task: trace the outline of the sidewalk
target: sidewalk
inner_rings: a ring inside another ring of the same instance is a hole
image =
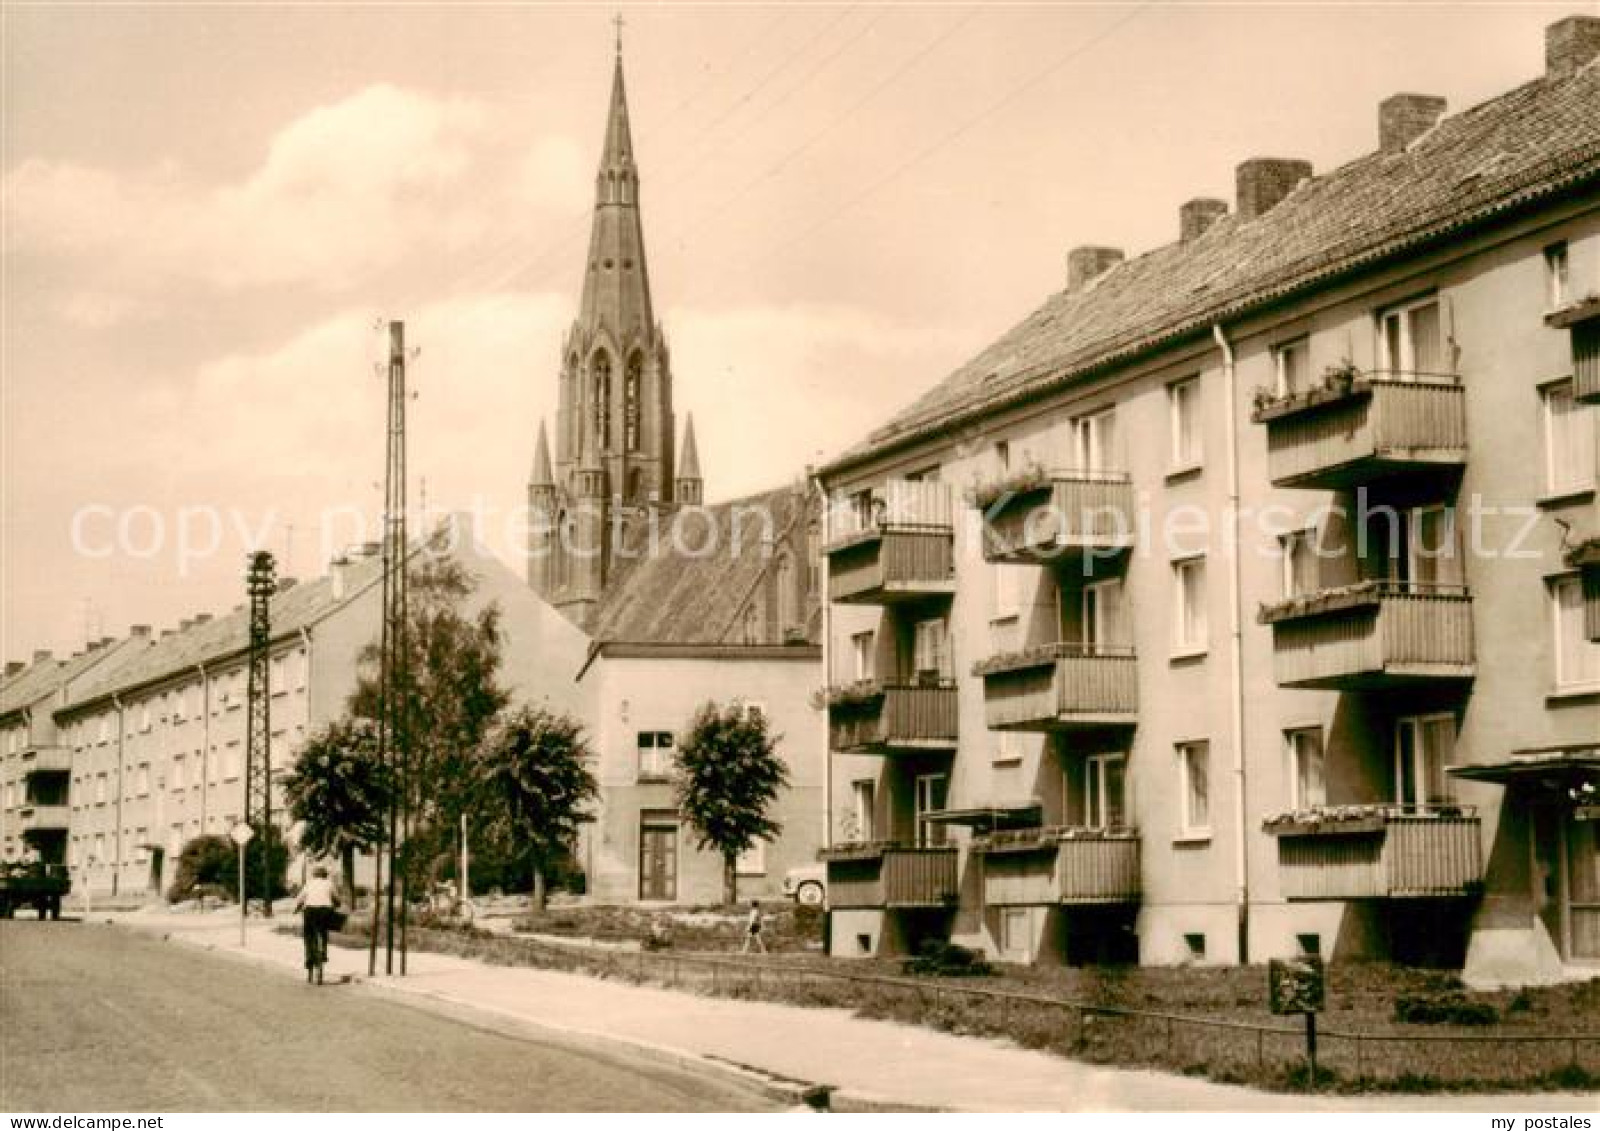
[[[1575,1102],[1587,1111],[1594,1097],[1541,1093],[1514,1096],[1460,1095],[1354,1097],[1281,1095],[1149,1071],[1099,1067],[990,1040],[944,1034],[896,1023],[857,1018],[845,1011],[713,998],[536,969],[489,966],[453,956],[411,952],[408,977],[366,977],[367,952],[333,948],[327,974],[329,982],[345,977],[384,992],[549,1034],[565,1040],[704,1070],[731,1072],[734,1065],[789,1082],[832,1085],[838,1108],[907,1107],[965,1111],[1459,1111],[1572,1112]],[[226,912],[186,915],[140,912],[107,916],[108,921],[283,969],[287,975],[303,976],[301,942],[252,919],[245,948],[239,946],[238,918]]]

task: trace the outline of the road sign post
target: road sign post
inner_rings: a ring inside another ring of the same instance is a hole
[[[238,848],[238,893],[240,909],[240,948],[246,947],[246,927],[248,902],[246,887],[246,847],[254,835],[254,831],[247,823],[239,822],[230,831],[230,836]]]
[[[1316,1015],[1325,1007],[1325,972],[1322,959],[1315,955],[1302,955],[1290,960],[1272,960],[1269,964],[1269,1008],[1274,1014],[1283,1015],[1299,1013],[1305,1015],[1306,1047],[1309,1086],[1313,1091],[1317,1085],[1317,1046]]]

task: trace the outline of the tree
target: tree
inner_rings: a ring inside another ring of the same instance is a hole
[[[393,776],[379,758],[375,730],[370,722],[346,717],[330,724],[307,740],[283,786],[291,815],[303,824],[301,847],[316,856],[336,856],[340,861],[345,891],[353,901],[355,893],[355,856],[358,851],[371,851],[383,842],[386,831],[386,816],[393,792]]]
[[[411,821],[402,862],[412,885],[423,884],[429,863],[450,851],[463,817],[472,810],[473,756],[495,718],[510,700],[497,679],[502,635],[498,605],[491,603],[469,618],[460,609],[476,587],[472,576],[457,562],[434,552],[424,553],[408,574],[407,624],[401,719],[409,740],[406,802]],[[360,675],[347,710],[354,717],[375,721],[380,718],[380,646],[376,640],[362,651]]]
[[[759,840],[771,840],[781,832],[781,825],[768,816],[771,805],[788,782],[787,766],[776,753],[778,737],[769,735],[764,714],[736,703],[722,707],[709,702],[699,708],[678,748],[678,806],[697,836],[699,849],[713,849],[723,857],[725,903],[737,903],[737,859]]]
[[[591,819],[585,807],[598,796],[598,786],[586,763],[590,753],[579,724],[567,716],[553,714],[540,708],[520,707],[494,726],[478,750],[476,781],[493,844],[515,858],[526,859],[532,864],[534,908],[543,911],[547,877],[573,849],[580,825]]]
[[[211,886],[231,889],[236,888],[237,848],[227,836],[206,834],[191,839],[183,845],[178,859],[174,880],[166,896],[170,902],[178,902],[192,897],[197,886]]]

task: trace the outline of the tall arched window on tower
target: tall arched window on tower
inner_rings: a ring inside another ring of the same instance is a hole
[[[596,354],[592,365],[593,377],[592,388],[593,392],[594,434],[602,452],[610,451],[611,443],[611,364],[608,355],[602,351]]]
[[[643,360],[640,354],[634,353],[629,359],[626,367],[624,411],[625,446],[627,451],[634,452],[640,448],[640,406]]]
[[[779,632],[785,634],[797,626],[799,620],[797,582],[793,559],[789,553],[785,552],[778,559],[776,570],[778,625]]]

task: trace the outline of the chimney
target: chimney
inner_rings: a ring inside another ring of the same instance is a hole
[[[114,643],[116,638],[112,636],[103,636],[99,642],[102,647],[110,645]]]
[[[20,672],[27,666],[25,662],[21,661],[7,661],[5,669],[5,676],[8,678]]]
[[[1180,230],[1180,241],[1186,243],[1197,238],[1228,213],[1228,204],[1224,201],[1212,198],[1194,198],[1181,205],[1179,210]]]
[[[165,628],[160,632],[159,639],[163,640],[173,635],[174,635],[174,630],[170,628]]]
[[[52,657],[51,651],[47,649],[35,650],[33,654],[33,663],[37,664],[49,661]]]
[[[186,631],[191,628],[194,622],[188,618],[184,618],[180,620],[178,631]]]
[[[1067,291],[1079,291],[1092,280],[1124,260],[1125,256],[1121,249],[1095,246],[1080,246],[1069,251],[1067,261],[1068,274]]]
[[[1600,17],[1573,15],[1548,26],[1545,33],[1546,75],[1552,79],[1560,79],[1570,76],[1600,55]]]
[[[1384,153],[1397,153],[1406,149],[1411,143],[1434,127],[1446,111],[1447,103],[1443,97],[1410,93],[1398,93],[1379,103],[1379,129],[1380,151]]]
[[[198,613],[193,620],[194,625],[198,626],[208,623],[213,619],[213,615],[209,613]]]
[[[152,626],[145,624],[131,625],[129,630],[132,637],[143,638],[149,638],[152,632]]]
[[[298,579],[291,576],[286,576],[278,579],[276,592],[281,593],[285,592],[293,588],[297,583]]]
[[[85,653],[92,653],[98,651],[102,645],[103,641],[92,640],[87,643],[85,650]]]
[[[1236,169],[1237,211],[1240,220],[1247,222],[1260,217],[1287,197],[1300,182],[1312,176],[1312,165],[1304,160],[1272,158],[1252,158],[1240,164]]]
[[[382,549],[382,543],[377,541],[368,541],[361,544],[359,556],[370,558],[374,558],[380,556]]]

